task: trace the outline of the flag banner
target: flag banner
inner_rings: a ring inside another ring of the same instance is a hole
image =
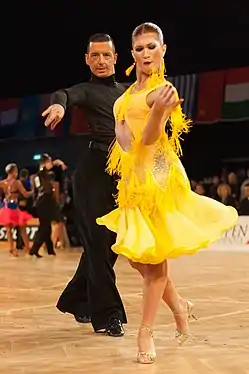
[[[198,80],[198,89],[197,110],[196,115],[195,122],[201,124],[209,124],[216,123],[220,121],[222,117],[222,109],[224,96],[225,82],[225,69],[220,71],[214,71],[200,74]]]
[[[183,112],[188,118],[193,119],[194,115],[195,115],[197,98],[197,84],[198,80],[196,74],[188,74],[186,75],[181,75],[173,77],[167,77],[167,80],[171,82],[174,85],[178,92],[179,97],[184,99],[184,101],[182,105]]]
[[[38,137],[45,137],[47,134],[48,129],[45,126],[44,121],[45,123],[45,118],[43,117],[42,116],[43,111],[49,107],[50,103],[50,94],[42,94],[40,95],[39,96],[39,100],[38,119],[36,125],[35,132],[35,136]]]
[[[16,109],[11,109],[4,111],[0,113],[0,123],[1,127],[4,126],[15,125],[18,120],[18,108],[14,108]]]
[[[11,98],[9,99],[4,99],[0,100],[0,112],[7,111],[11,109],[15,109],[20,107],[19,106],[20,99],[15,98]]]
[[[239,121],[244,121],[249,119],[249,67],[244,67],[242,68],[230,69],[226,71],[225,88],[225,94],[223,106],[222,111],[222,120],[234,122]]]
[[[35,135],[37,123],[39,120],[40,115],[39,110],[39,95],[34,95],[32,96],[28,96],[21,98],[20,103],[20,112],[18,124],[16,132],[16,136],[19,138],[25,138],[34,137]]]
[[[11,138],[15,137],[16,129],[18,121],[19,109],[18,111],[19,100],[17,99],[7,99],[5,100],[0,100],[0,138]]]
[[[90,129],[88,124],[86,118],[84,111],[81,109],[76,107],[71,109],[71,115],[70,134],[78,135],[76,134],[88,134],[90,133]]]

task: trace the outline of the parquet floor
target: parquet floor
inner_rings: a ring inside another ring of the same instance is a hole
[[[59,253],[57,257],[52,259],[47,257],[39,260],[26,257],[15,259],[8,256],[7,250],[0,248],[0,374],[72,374],[76,373],[101,374],[165,373],[170,374],[249,374],[249,253],[202,252],[195,256],[171,261],[171,273],[180,293],[195,303],[199,320],[192,323],[191,328],[194,338],[183,347],[177,347],[173,339],[174,327],[172,318],[166,307],[162,304],[158,315],[155,336],[158,358],[154,365],[140,365],[135,362],[136,351],[135,338],[139,318],[141,295],[141,282],[139,276],[131,269],[122,257],[115,268],[118,276],[118,284],[126,306],[129,319],[129,323],[126,328],[126,335],[122,338],[113,338],[93,334],[91,326],[77,324],[71,316],[60,314],[54,306],[63,287],[73,273],[78,262],[79,252],[75,251]]]

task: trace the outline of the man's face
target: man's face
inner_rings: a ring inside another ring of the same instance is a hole
[[[91,72],[98,77],[103,78],[113,75],[115,71],[115,66],[117,58],[117,54],[115,52],[112,42],[91,42],[88,48],[88,52],[85,56],[86,63],[90,68]]]
[[[249,186],[246,186],[244,189],[244,196],[247,198],[249,198]]]

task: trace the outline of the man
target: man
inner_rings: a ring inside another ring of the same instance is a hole
[[[66,165],[60,160],[56,160],[52,161],[51,157],[47,154],[42,154],[40,161],[39,170],[37,174],[34,178],[34,185],[37,191],[37,195],[35,203],[35,208],[37,216],[39,220],[39,227],[37,232],[31,249],[30,250],[30,255],[39,258],[43,257],[39,254],[39,250],[45,242],[48,254],[49,255],[56,255],[53,244],[51,238],[52,230],[51,226],[53,222],[59,222],[61,217],[58,205],[55,196],[54,192],[53,173],[51,170],[54,166],[60,166],[64,170],[66,169]]]
[[[44,124],[52,129],[63,119],[66,108],[70,106],[77,106],[83,108],[87,116],[91,129],[91,139],[89,146],[79,163],[74,176],[74,200],[78,216],[79,231],[84,250],[77,270],[73,278],[63,292],[56,307],[61,311],[73,314],[77,322],[91,322],[95,332],[105,332],[110,336],[122,336],[124,332],[122,324],[127,322],[124,308],[115,283],[115,273],[113,269],[117,256],[110,250],[115,241],[115,235],[105,228],[96,224],[96,218],[108,213],[115,205],[113,197],[116,185],[114,179],[105,172],[108,149],[115,136],[115,123],[113,115],[113,105],[117,98],[125,91],[124,87],[115,81],[115,66],[117,58],[113,41],[109,35],[103,34],[95,34],[89,39],[85,60],[91,71],[91,78],[89,82],[78,84],[68,89],[60,90],[54,93],[51,98],[51,105],[42,115],[48,116]]]

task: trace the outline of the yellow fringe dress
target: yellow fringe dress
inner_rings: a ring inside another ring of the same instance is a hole
[[[181,153],[179,140],[182,132],[188,132],[190,122],[185,119],[180,106],[173,111],[170,120],[172,134],[170,139],[164,131],[160,139],[152,145],[148,146],[143,145],[141,141],[143,131],[146,125],[151,109],[147,104],[146,99],[148,94],[166,82],[162,82],[142,91],[132,94],[131,89],[118,99],[114,106],[114,114],[116,119],[123,118],[133,133],[134,139],[130,152],[124,152],[116,141],[110,152],[107,167],[107,172],[119,175],[117,202],[118,208],[106,215],[96,220],[99,225],[104,225],[110,230],[117,233],[116,243],[111,247],[114,252],[122,255],[135,262],[146,264],[158,264],[169,258],[175,258],[182,255],[190,255],[218,240],[226,230],[234,226],[238,218],[237,211],[232,207],[228,207],[212,199],[199,195],[192,191],[185,171],[177,155]]]

